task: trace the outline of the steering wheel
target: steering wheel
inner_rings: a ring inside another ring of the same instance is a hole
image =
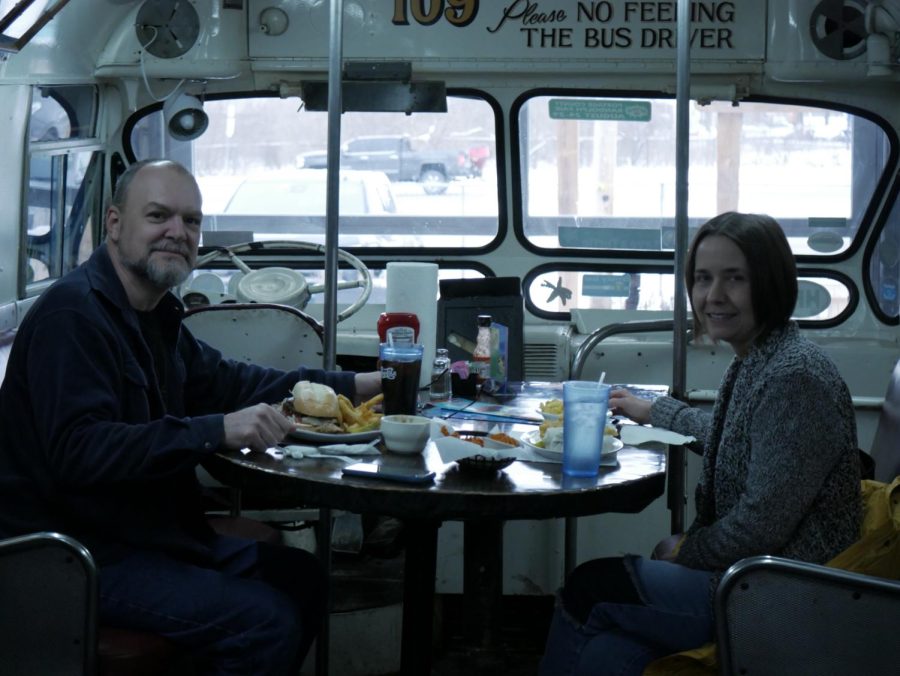
[[[251,302],[285,304],[303,310],[308,303],[312,294],[324,291],[325,284],[308,284],[302,273],[286,267],[270,267],[253,270],[238,257],[239,253],[255,253],[267,248],[287,248],[300,249],[325,255],[325,245],[304,242],[288,241],[264,241],[244,243],[219,248],[198,258],[196,266],[198,268],[223,256],[227,257],[243,274],[237,284],[235,295],[240,302]],[[342,249],[337,249],[338,259],[347,263],[359,273],[358,279],[338,282],[337,289],[362,288],[361,292],[352,304],[338,314],[336,321],[340,322],[350,317],[363,307],[371,294],[373,284],[370,272],[362,261]]]

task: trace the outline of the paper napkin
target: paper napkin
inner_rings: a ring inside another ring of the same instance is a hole
[[[637,446],[649,442],[656,442],[674,445],[684,445],[696,441],[696,438],[692,436],[685,436],[662,428],[648,427],[636,425],[622,425],[620,432],[620,439],[627,445]]]

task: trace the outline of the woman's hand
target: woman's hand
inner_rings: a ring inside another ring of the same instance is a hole
[[[652,402],[634,395],[627,390],[619,388],[611,391],[609,401],[609,407],[611,412],[615,415],[623,415],[640,424],[645,424],[649,422]]]
[[[669,561],[673,561],[676,559],[678,550],[684,537],[684,533],[676,533],[662,540],[657,544],[652,553],[651,559]]]

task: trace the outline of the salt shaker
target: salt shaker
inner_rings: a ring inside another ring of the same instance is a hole
[[[447,348],[438,348],[434,359],[430,384],[429,397],[431,401],[446,401],[452,396],[451,389],[451,376],[450,367],[451,363]]]

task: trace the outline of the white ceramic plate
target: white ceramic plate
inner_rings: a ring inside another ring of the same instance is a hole
[[[562,457],[562,451],[553,450],[536,445],[536,442],[540,440],[540,429],[535,429],[522,434],[521,440],[525,446],[544,458],[561,461]],[[602,455],[614,454],[624,446],[621,440],[605,434]]]
[[[373,430],[364,432],[354,433],[334,434],[314,432],[298,428],[296,428],[288,434],[292,438],[314,444],[337,444],[341,443],[348,444],[361,443],[370,441],[380,436],[380,430]]]

